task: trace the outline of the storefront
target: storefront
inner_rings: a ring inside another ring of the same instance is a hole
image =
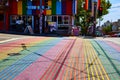
[[[11,31],[24,32],[25,28],[26,30],[27,25],[30,25],[32,28],[33,29],[35,28],[33,27],[34,25],[33,21],[34,23],[34,16],[30,15],[32,16],[22,15],[11,15],[10,18],[10,29],[9,30]]]
[[[9,1],[9,8],[11,11],[9,13],[9,19],[10,17],[9,21],[10,25],[9,23],[9,31],[17,32],[24,33],[28,33],[26,32],[25,31],[26,27],[27,29],[27,24],[28,26],[29,24],[34,32],[35,25],[34,24],[35,20],[34,22],[35,15],[32,14],[32,9],[28,9],[28,6],[32,5],[32,1],[28,0],[13,0]]]
[[[7,19],[8,21],[7,20],[8,25],[6,26],[8,26],[8,30],[10,31],[14,31],[24,33],[27,25],[30,24],[32,29],[34,32],[35,33],[40,33],[40,20],[42,21],[42,33],[46,33],[51,31],[50,29],[51,23],[54,24],[55,24],[56,31],[61,27],[68,25],[75,25],[74,24],[74,16],[76,13],[76,6],[77,0],[42,0],[42,10],[41,15],[42,15],[42,19],[40,19],[40,2],[41,0],[10,0],[9,2],[8,9],[9,7],[8,15],[9,19]],[[1,16],[1,18],[3,22],[3,18]],[[1,21],[0,23],[1,25]],[[70,26],[66,26],[68,27]]]
[[[58,34],[66,34],[66,35],[70,33],[71,30],[73,25],[74,25],[74,15],[76,14],[77,0],[45,0],[49,2],[47,2],[48,8],[47,10],[46,8],[46,16],[48,24],[50,22],[55,22],[56,23],[56,27],[55,27]]]
[[[8,1],[0,0],[0,31],[7,31],[8,29]]]

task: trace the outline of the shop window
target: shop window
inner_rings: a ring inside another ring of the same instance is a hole
[[[52,21],[52,16],[47,16],[47,21]]]
[[[45,2],[45,8],[48,8],[48,0],[44,0]]]
[[[27,23],[27,19],[26,16],[23,16],[22,18],[25,24]]]
[[[56,16],[52,16],[52,21],[55,22],[57,21],[57,17]]]
[[[68,16],[64,16],[64,24],[69,24],[69,20]]]
[[[18,17],[16,16],[11,16],[11,24],[16,24],[16,21]]]
[[[2,14],[0,14],[0,21],[4,21],[4,15]]]
[[[28,25],[32,25],[32,16],[28,16],[27,20],[28,18],[27,22],[28,21],[27,23]]]
[[[62,21],[62,17],[60,16],[58,16],[58,24],[63,24]]]

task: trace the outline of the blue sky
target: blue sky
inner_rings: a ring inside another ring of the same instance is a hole
[[[110,9],[109,10],[109,14],[108,14],[102,17],[104,18],[102,22],[101,20],[101,25],[108,20],[114,22],[118,20],[119,18],[120,20],[120,0],[109,0],[112,5],[112,7],[115,7]],[[119,6],[119,7],[118,8],[118,6]]]
[[[120,3],[120,0],[108,0],[113,4]]]

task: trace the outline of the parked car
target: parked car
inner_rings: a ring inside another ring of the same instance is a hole
[[[117,37],[117,34],[112,34],[111,37]]]
[[[118,36],[116,37],[120,37],[120,33],[115,34]]]

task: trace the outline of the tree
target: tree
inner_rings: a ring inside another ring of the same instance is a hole
[[[82,32],[84,34],[88,33],[87,32],[88,27],[93,24],[94,19],[93,18],[92,16],[91,18],[91,11],[89,10],[85,10],[84,7],[84,2],[85,4],[84,0],[78,0],[77,13],[75,17],[75,24],[81,26]],[[105,1],[107,0],[101,0],[101,3],[102,11],[100,15],[100,16],[97,16],[96,19],[99,18],[100,18],[104,15],[108,14],[108,10],[111,6],[111,4],[109,0]],[[97,14],[98,15],[98,12]]]
[[[77,10],[78,8],[77,15],[75,17],[75,24],[80,26],[82,30],[82,34],[86,34],[87,32],[88,27],[86,26],[89,26],[90,22],[90,17],[89,19],[90,15],[91,12],[84,9],[84,0],[78,0],[78,5]]]
[[[103,28],[102,27],[102,31],[106,34],[110,33],[112,30],[112,26],[111,25]]]
[[[108,10],[111,6],[111,4],[109,0],[105,1],[107,0],[101,0],[101,7],[103,8],[103,12],[102,16],[108,14],[110,12]]]

